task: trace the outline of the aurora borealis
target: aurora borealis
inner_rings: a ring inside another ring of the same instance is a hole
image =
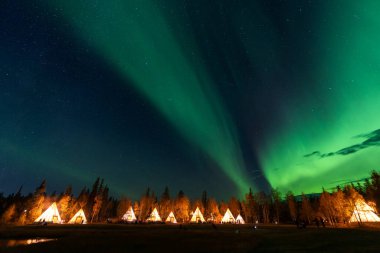
[[[277,187],[283,192],[291,190],[297,194],[319,192],[324,187],[329,189],[343,182],[356,181],[368,176],[371,170],[380,168],[380,116],[380,50],[379,19],[380,4],[375,1],[229,1],[144,0],[80,1],[40,1],[3,2],[0,12],[1,49],[0,82],[0,192],[12,192],[22,184],[28,191],[44,178],[60,190],[70,183],[78,190],[97,176],[104,177],[115,193],[138,197],[148,185],[159,192],[167,185],[174,191],[181,189],[193,196],[205,189],[218,198],[227,198],[234,194],[241,196],[251,188],[258,191]]]

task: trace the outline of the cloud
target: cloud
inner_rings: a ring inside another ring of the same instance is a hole
[[[337,155],[349,155],[357,152],[363,149],[370,147],[376,146],[380,146],[380,128],[369,133],[357,135],[355,138],[366,138],[363,142],[346,147],[334,152],[323,153],[319,151],[315,151],[308,154],[304,155],[304,157],[309,157],[316,156],[322,158],[329,157]]]
[[[304,155],[304,157],[319,156],[321,156],[321,153],[318,151],[314,151],[314,152]]]

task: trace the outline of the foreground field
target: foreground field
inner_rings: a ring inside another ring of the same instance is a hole
[[[10,247],[0,247],[0,252],[52,252],[56,253],[65,252],[150,252],[285,252],[380,252],[380,229],[367,227],[363,228],[316,228],[298,229],[293,226],[260,226],[255,230],[249,225],[219,225],[215,227],[206,225],[85,225],[78,226],[70,225],[50,225],[46,227],[37,226],[5,227],[0,227],[0,242],[6,242],[11,239],[50,238],[57,240],[29,245],[21,245]]]

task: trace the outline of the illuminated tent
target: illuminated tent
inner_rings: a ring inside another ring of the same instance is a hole
[[[235,219],[230,210],[228,209],[230,208],[228,208],[223,217],[221,221],[221,223],[235,223]]]
[[[380,220],[379,216],[375,213],[374,209],[362,200],[357,200],[359,201],[356,201],[353,213],[350,219],[350,222],[380,222]]]
[[[69,221],[68,223],[71,224],[87,224],[87,220],[84,213],[83,209],[80,209]]]
[[[132,207],[129,207],[129,208],[126,213],[125,213],[121,219],[124,221],[134,223],[132,222],[136,222],[136,220],[137,220],[133,210]]]
[[[199,207],[197,207],[195,211],[192,216],[192,217],[190,221],[192,223],[198,223],[203,222],[201,223],[205,222],[205,220],[200,210],[199,211]]]
[[[241,215],[239,214],[236,219],[236,224],[245,224],[245,222]]]
[[[61,223],[61,217],[60,217],[56,203],[55,201],[50,207],[37,218],[34,222],[42,222],[57,223]]]
[[[173,212],[170,212],[170,213],[167,218],[166,221],[166,222],[171,223],[177,223],[176,219]]]
[[[157,209],[155,207],[154,209],[146,221],[149,222],[161,222],[162,220],[158,213]]]

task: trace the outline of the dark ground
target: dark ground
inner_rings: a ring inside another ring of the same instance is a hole
[[[251,225],[217,225],[216,229],[209,224],[202,225],[185,225],[181,228],[177,225],[50,225],[46,227],[38,226],[16,226],[0,227],[0,245],[4,245],[8,239],[49,238],[57,238],[57,240],[31,245],[22,245],[11,247],[0,246],[1,253],[14,252],[52,252],[56,253],[65,252],[105,252],[109,253],[118,252],[237,252],[380,252],[380,228],[373,227],[339,228],[323,228],[309,227],[305,229],[298,229],[294,226],[279,225],[267,226],[259,225],[257,230],[253,230]]]

